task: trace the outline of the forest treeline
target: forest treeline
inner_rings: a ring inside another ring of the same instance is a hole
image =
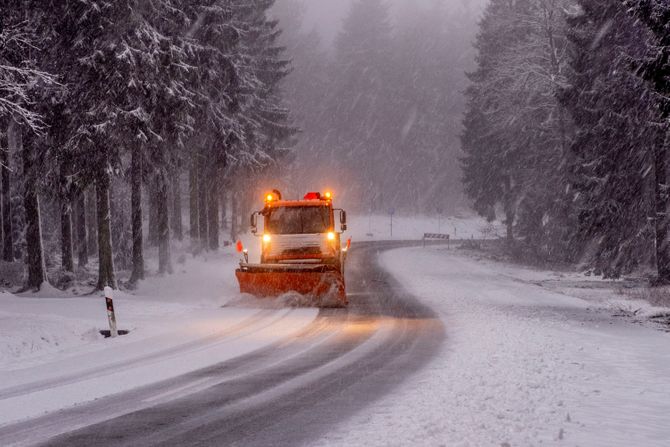
[[[670,4],[663,0],[492,0],[485,11],[477,40],[477,69],[469,74],[471,85],[467,92],[468,105],[462,134],[465,189],[480,214],[492,219],[499,215],[506,222],[508,247],[516,256],[544,261],[577,263],[607,277],[617,277],[638,270],[650,270],[660,283],[670,282],[668,159],[670,135]]]
[[[453,214],[459,205],[464,207],[459,162],[459,136],[465,103],[463,92],[467,86],[465,71],[472,68],[474,53],[472,46],[479,12],[478,2],[424,1],[354,0],[342,22],[342,27],[330,49],[321,43],[317,30],[304,26],[303,19],[309,0],[281,0],[272,11],[284,29],[281,40],[291,55],[294,69],[284,84],[286,94],[302,130],[296,149],[296,158],[290,169],[289,187],[297,185],[296,194],[307,188],[323,185],[333,188],[344,206],[352,212],[387,213],[390,208],[406,214]]]
[[[276,39],[281,32],[267,14],[275,0],[191,0],[119,1],[87,0],[72,1],[6,0],[0,9],[0,139],[2,174],[2,260],[23,259],[28,267],[25,289],[38,289],[47,280],[46,261],[61,263],[60,271],[66,273],[89,264],[89,256],[97,257],[98,273],[96,288],[117,287],[116,267],[130,272],[130,287],[145,275],[144,242],[158,246],[159,272],[171,271],[170,240],[183,238],[181,195],[189,197],[189,233],[195,250],[218,249],[221,224],[228,209],[234,214],[247,205],[245,184],[262,172],[273,169],[284,160],[296,133],[281,97],[279,86],[291,67]]]

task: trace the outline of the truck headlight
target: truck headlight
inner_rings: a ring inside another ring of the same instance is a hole
[[[327,239],[330,241],[334,241],[335,239],[335,233],[333,232],[328,232],[327,235]]]
[[[263,237],[263,242],[265,243],[269,243],[271,240],[271,236],[268,234],[264,234]]]

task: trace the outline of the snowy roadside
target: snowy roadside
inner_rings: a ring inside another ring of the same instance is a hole
[[[346,235],[352,237],[355,242],[381,240],[418,240],[422,238],[424,233],[436,233],[447,234],[453,239],[489,239],[498,237],[504,233],[503,225],[498,222],[490,223],[476,215],[466,214],[454,216],[410,216],[394,215],[392,219],[390,215],[357,215],[351,214],[349,218],[349,231]]]
[[[134,293],[116,292],[115,303],[119,328],[131,330],[129,334],[115,339],[104,339],[98,331],[108,327],[104,301],[102,296],[68,297],[58,290],[47,288],[36,297],[18,296],[0,292],[0,425],[20,420],[181,375],[264,347],[299,331],[311,323],[317,315],[317,309],[298,309],[266,308],[260,303],[240,297],[234,275],[237,257],[229,251],[222,254],[190,259],[176,267],[173,275],[149,278]]]
[[[633,324],[630,320],[611,316],[621,300],[611,303],[597,286],[590,290],[580,284],[580,297],[573,296],[575,278],[564,277],[566,286],[543,287],[556,274],[472,259],[456,252],[435,247],[426,249],[402,249],[383,253],[381,262],[407,289],[436,310],[446,327],[447,340],[440,352],[425,368],[390,395],[366,408],[329,434],[319,445],[369,445],[523,446],[536,445],[628,446],[666,446],[670,435],[670,334],[651,327]]]

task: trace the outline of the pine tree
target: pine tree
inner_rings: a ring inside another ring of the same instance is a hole
[[[570,257],[569,237],[574,216],[571,209],[569,193],[571,122],[557,95],[565,87],[568,70],[564,13],[570,2],[559,0],[530,0],[515,2],[491,2],[481,24],[481,33],[477,42],[479,54],[477,71],[471,74],[472,85],[468,91],[469,106],[464,123],[463,146],[467,156],[463,159],[466,189],[478,212],[488,218],[493,218],[496,205],[502,204],[506,222],[508,243],[518,236],[527,255],[542,259],[564,260]]]
[[[5,119],[12,118],[17,122],[27,127],[30,131],[39,132],[44,129],[42,118],[32,107],[31,86],[37,83],[53,84],[54,76],[40,69],[32,55],[35,48],[40,48],[44,41],[44,37],[40,32],[38,25],[42,11],[38,8],[33,9],[33,2],[28,2],[24,5],[20,0],[7,0],[1,10],[0,21],[0,89],[2,96],[0,103],[0,117]]]
[[[473,200],[476,211],[489,219],[495,218],[495,205],[502,202],[507,230],[507,239],[510,243],[514,238],[513,230],[516,217],[517,199],[520,195],[522,181],[519,177],[522,156],[521,151],[527,144],[523,121],[519,122],[516,115],[521,106],[510,87],[514,81],[510,73],[504,70],[511,61],[504,56],[514,55],[511,49],[522,43],[531,30],[521,18],[530,14],[530,6],[527,1],[511,2],[494,0],[488,6],[483,17],[475,46],[478,52],[477,70],[469,75],[472,85],[467,89],[468,105],[464,121],[465,130],[462,137],[464,182],[466,194]]]
[[[303,0],[278,0],[271,11],[272,17],[277,20],[282,30],[278,43],[286,49],[286,54],[291,60],[291,70],[280,85],[285,102],[292,112],[292,119],[300,130],[299,136],[288,164],[288,175],[291,181],[286,187],[294,188],[300,191],[305,191],[322,181],[323,172],[313,168],[317,166],[336,166],[336,157],[324,150],[329,146],[324,144],[323,137],[332,131],[332,118],[323,112],[328,106],[328,102],[323,99],[331,83],[329,79],[330,67],[329,55],[323,47],[322,39],[317,29],[303,30],[307,3]]]
[[[0,205],[2,212],[2,252],[0,259],[9,262],[14,262],[14,256],[13,250],[14,244],[13,239],[12,216],[10,179],[11,171],[10,166],[9,147],[8,132],[2,132],[3,140],[7,141],[6,145],[0,143],[0,173],[1,177],[0,191],[1,201]]]
[[[70,58],[60,62],[67,67],[64,80],[69,87],[67,100],[73,111],[69,156],[80,168],[80,181],[84,184],[95,182],[98,193],[98,213],[103,212],[109,196],[110,176],[119,174],[123,160],[128,155],[148,161],[159,170],[168,169],[175,161],[174,149],[189,131],[188,112],[194,94],[185,86],[189,68],[185,46],[178,33],[186,28],[186,16],[168,0],[138,5],[133,2],[118,2],[112,3],[92,1],[63,5],[57,49],[70,47],[73,41],[77,41],[76,50],[69,52]],[[100,241],[111,233],[109,228],[98,228],[100,270],[99,287],[112,283],[113,269],[111,241]],[[134,281],[142,277],[141,235],[134,234]],[[104,95],[90,87],[102,84],[106,86]],[[98,215],[98,225],[108,226],[109,220]],[[132,180],[134,194],[142,194],[136,187],[138,180],[135,176]],[[132,218],[134,222],[142,221],[135,206]],[[144,173],[131,168],[131,177]],[[141,231],[141,226],[134,224],[132,229]],[[168,250],[162,250],[161,255],[167,255]],[[133,204],[141,203],[133,199]]]
[[[402,19],[395,27],[393,47],[394,55],[393,82],[395,93],[399,100],[397,121],[403,126],[397,131],[398,142],[393,152],[397,158],[395,165],[399,167],[399,184],[405,186],[395,192],[401,203],[414,203],[413,213],[454,213],[462,198],[461,171],[458,161],[460,155],[460,142],[458,137],[461,132],[464,106],[463,93],[468,84],[465,72],[471,68],[472,50],[468,50],[474,37],[472,17],[467,5],[446,5],[441,2],[435,2],[427,8],[420,4],[407,2],[401,13]],[[384,188],[391,188],[390,180]],[[411,154],[412,163],[406,162]]]
[[[659,102],[659,117],[665,136],[659,136],[654,146],[655,204],[655,241],[658,282],[666,284],[670,282],[670,194],[668,190],[668,158],[670,150],[670,4],[662,0],[625,0],[624,4],[629,7],[629,12],[644,24],[653,37],[651,44],[652,49],[645,59],[637,61],[638,74],[651,84],[654,92],[654,100]]]
[[[43,118],[35,106],[42,88],[54,84],[54,77],[42,69],[37,56],[46,43],[47,35],[41,25],[45,20],[44,10],[30,2],[21,2],[17,0],[8,2],[3,7],[0,25],[0,89],[3,93],[0,103],[0,117],[9,123],[8,131],[11,150],[22,160],[23,190],[23,202],[26,224],[26,264],[28,272],[25,289],[38,290],[47,279],[42,246],[40,208],[38,193],[40,177],[37,172],[43,173],[42,162],[43,148],[40,139],[45,129]]]
[[[198,236],[200,249],[216,249],[218,245],[218,210],[222,176],[231,172],[250,175],[273,165],[285,155],[295,130],[289,121],[288,112],[281,100],[279,85],[288,72],[288,62],[282,58],[283,49],[275,43],[279,34],[276,22],[269,20],[267,14],[274,1],[256,0],[245,4],[222,2],[208,6],[199,14],[198,27],[192,35],[199,45],[194,64],[200,68],[196,81],[200,115],[195,118],[196,129],[189,145],[199,148],[192,154],[191,181],[191,231]]]
[[[392,206],[393,192],[383,189],[388,176],[382,167],[393,166],[391,149],[398,137],[387,129],[401,129],[402,123],[397,118],[394,88],[389,78],[392,67],[392,30],[389,20],[388,6],[382,0],[356,0],[352,5],[335,43],[336,52],[331,72],[331,90],[324,100],[328,105],[320,116],[331,124],[331,130],[323,145],[337,152],[330,159],[338,161],[343,172],[351,171],[362,181],[352,185],[347,192],[353,200],[374,195],[379,199],[374,202]],[[342,179],[328,177],[323,180],[338,184]]]
[[[627,15],[621,4],[604,0],[580,0],[581,11],[569,19],[572,48],[570,86],[563,95],[563,100],[577,124],[577,131],[572,150],[574,154],[575,176],[573,180],[575,191],[575,203],[579,216],[575,247],[585,247],[584,256],[590,266],[607,277],[616,277],[630,272],[641,264],[648,262],[653,231],[648,218],[653,215],[654,148],[658,141],[659,134],[654,125],[656,104],[648,88],[631,71],[630,56],[649,54],[648,34]]]

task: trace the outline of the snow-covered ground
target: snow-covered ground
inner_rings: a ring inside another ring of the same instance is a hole
[[[575,273],[550,272],[498,263],[441,246],[424,248],[393,250],[382,255],[381,263],[412,293],[436,310],[446,327],[447,339],[436,359],[389,395],[365,408],[324,438],[320,445],[432,445],[463,446],[498,445],[666,446],[670,433],[670,335],[646,319],[669,312],[628,295],[616,295],[618,285]],[[97,332],[108,325],[102,296],[73,297],[48,287],[34,297],[0,293],[0,425],[5,424],[181,375],[256,350],[302,330],[316,319],[317,309],[292,309],[239,297],[233,271],[238,258],[230,246],[220,254],[180,257],[173,275],[149,277],[134,293],[118,292],[115,298],[119,326],[131,334],[114,339],[105,339]],[[454,234],[490,235],[483,222],[474,218],[453,219]],[[430,229],[431,219],[407,220],[397,238],[419,238]],[[245,237],[245,243],[255,252],[257,238]],[[358,229],[352,237],[367,240]],[[382,234],[367,239],[385,239]]]
[[[317,315],[317,309],[293,309],[267,305],[240,297],[234,275],[237,256],[229,250],[222,254],[190,258],[176,266],[174,275],[148,278],[133,294],[117,292],[114,300],[119,328],[130,330],[130,334],[114,339],[103,339],[98,330],[109,328],[103,296],[66,297],[64,293],[47,286],[36,296],[18,296],[0,292],[0,419],[0,425],[131,389],[187,373],[261,348],[299,331],[311,323]]]
[[[612,290],[602,289],[602,281],[575,274],[567,275],[516,267],[475,259],[453,250],[433,247],[425,249],[402,249],[383,253],[382,264],[411,292],[436,310],[446,326],[447,339],[438,355],[415,377],[401,385],[391,394],[361,411],[342,426],[333,430],[319,445],[326,446],[357,445],[531,446],[544,445],[596,446],[667,446],[670,439],[670,335],[654,326],[634,324],[631,320],[612,316],[624,304],[625,298],[611,300]],[[663,312],[646,305],[646,313]]]

